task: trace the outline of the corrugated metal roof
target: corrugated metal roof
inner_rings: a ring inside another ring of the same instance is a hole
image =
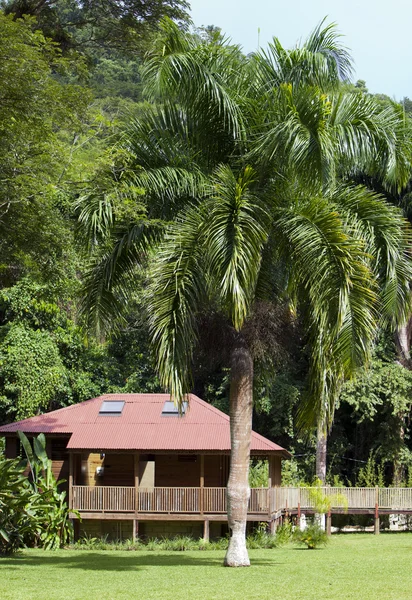
[[[170,400],[169,394],[107,394],[85,402],[1,427],[0,434],[12,433],[19,430],[29,433],[59,434],[68,433],[72,434],[67,447],[70,449],[103,450],[180,451],[230,451],[230,436],[229,417],[191,393],[188,397],[189,405],[185,415],[181,416],[162,416],[162,409],[165,402]],[[252,436],[251,451],[288,455],[288,451],[253,431]],[[120,416],[98,415],[103,401],[123,400],[126,404]]]

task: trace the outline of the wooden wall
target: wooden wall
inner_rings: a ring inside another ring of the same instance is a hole
[[[205,474],[204,487],[226,487],[228,478],[229,471],[230,457],[225,455],[205,455],[204,460],[204,470]]]
[[[200,487],[200,457],[193,455],[157,455],[155,465],[155,487]]]
[[[278,456],[270,456],[269,459],[269,478],[268,487],[276,487],[281,486],[281,465],[282,459]]]
[[[133,454],[106,454],[102,457],[100,453],[89,453],[87,454],[82,454],[81,461],[81,485],[96,486],[100,485],[109,486],[134,486],[134,459]],[[104,472],[103,476],[98,476],[96,472],[98,467],[104,467]]]
[[[13,437],[6,437],[5,442],[5,454],[6,458],[11,459],[18,457],[17,456],[17,450],[18,442],[17,438]]]
[[[155,487],[200,487],[200,482],[201,459],[200,455],[157,455],[155,466]],[[225,487],[227,483],[229,468],[229,456],[221,455],[204,455],[204,487]]]

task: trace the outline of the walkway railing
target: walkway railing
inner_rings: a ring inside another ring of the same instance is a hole
[[[179,487],[171,487],[139,488],[136,496],[135,487],[99,486],[82,486],[74,485],[72,489],[73,509],[90,512],[128,512],[151,513],[222,514],[227,513],[226,488],[216,487],[211,488]],[[255,488],[251,490],[249,513],[267,515],[270,509],[271,494],[276,490],[265,488]]]
[[[103,486],[92,487],[73,485],[72,490],[72,508],[80,511],[91,512],[179,513],[192,514],[225,514],[227,510],[226,488],[220,487],[169,487],[139,488],[137,494],[134,487]],[[252,488],[249,504],[249,514],[271,516],[280,511],[315,510],[320,498],[328,497],[331,509],[356,510],[377,510],[412,511],[412,488],[335,488],[331,487],[313,488],[294,488],[278,487],[274,488]]]

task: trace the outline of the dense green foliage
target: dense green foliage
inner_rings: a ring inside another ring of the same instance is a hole
[[[30,507],[31,490],[27,483],[27,478],[23,475],[24,468],[17,459],[13,460],[5,459],[0,455],[0,555],[10,554],[16,551],[23,546],[26,535],[30,535],[37,525],[35,516]]]
[[[47,458],[45,436],[41,434],[33,439],[33,447],[25,435],[19,432],[20,439],[28,462],[23,461],[6,459],[0,455],[0,554],[12,554],[26,545],[40,546],[45,549],[57,549],[72,541],[73,535],[73,526],[69,519],[68,506],[66,500],[66,492],[59,489],[62,482],[55,481],[52,471],[52,462]]]

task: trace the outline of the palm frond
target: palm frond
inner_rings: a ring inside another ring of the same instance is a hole
[[[368,264],[362,241],[351,236],[338,212],[331,210],[325,198],[301,200],[294,208],[281,210],[274,224],[274,231],[283,249],[283,256],[290,266],[290,288],[299,299],[305,318],[311,350],[310,389],[310,399],[303,413],[308,418],[333,406],[334,399],[332,390],[339,378],[350,377],[357,368],[368,360],[376,328],[377,289],[373,273]],[[309,414],[307,408],[311,406]]]
[[[199,42],[198,38],[185,35],[171,20],[164,20],[160,37],[154,49],[148,56],[143,75],[146,83],[145,90],[149,97],[153,99],[159,98],[165,103],[174,101],[184,107],[187,112],[207,130],[208,120],[212,123],[216,117],[222,128],[234,138],[239,138],[242,133],[242,113],[236,101],[236,91],[231,89],[239,71],[239,63],[243,60],[240,50],[237,46],[229,46],[224,41],[207,46]]]
[[[384,322],[390,322],[395,326],[405,321],[410,313],[411,309],[410,284],[412,277],[412,267],[410,259],[412,244],[412,233],[409,223],[403,218],[401,210],[391,205],[381,196],[368,190],[362,186],[346,186],[342,184],[332,193],[331,202],[340,213],[347,229],[353,235],[363,240],[365,251],[369,257],[369,264],[374,273],[379,286],[380,310]]]
[[[262,250],[267,236],[269,217],[263,206],[251,189],[255,178],[255,173],[251,167],[246,167],[237,180],[229,166],[221,166],[216,170],[211,197],[205,202],[205,241],[212,280],[219,286],[219,293],[235,328],[239,331],[249,313],[254,294],[260,266]]]
[[[266,92],[283,84],[292,85],[295,90],[301,86],[319,87],[326,91],[335,87],[342,81],[349,80],[352,73],[352,59],[347,49],[339,41],[340,36],[337,32],[335,23],[324,26],[326,20],[323,20],[304,43],[291,49],[285,49],[278,38],[274,38],[266,50],[261,50],[252,57],[254,68],[256,73],[257,89]]]
[[[136,271],[141,270],[151,249],[161,236],[162,232],[162,227],[160,223],[143,220],[125,227],[120,225],[111,232],[111,237],[104,248],[93,255],[85,273],[83,283],[83,296],[80,305],[80,312],[85,315],[88,326],[99,335],[103,332],[113,329],[115,325],[122,317],[127,306],[130,296],[134,289],[136,278]]]
[[[150,331],[157,362],[157,368],[162,385],[169,391],[173,400],[180,405],[191,387],[191,363],[194,344],[196,340],[196,315],[205,295],[204,271],[202,265],[201,239],[202,235],[202,221],[198,208],[189,208],[182,214],[168,228],[162,243],[157,251],[156,258],[151,272],[152,284],[148,310],[150,317]]]

